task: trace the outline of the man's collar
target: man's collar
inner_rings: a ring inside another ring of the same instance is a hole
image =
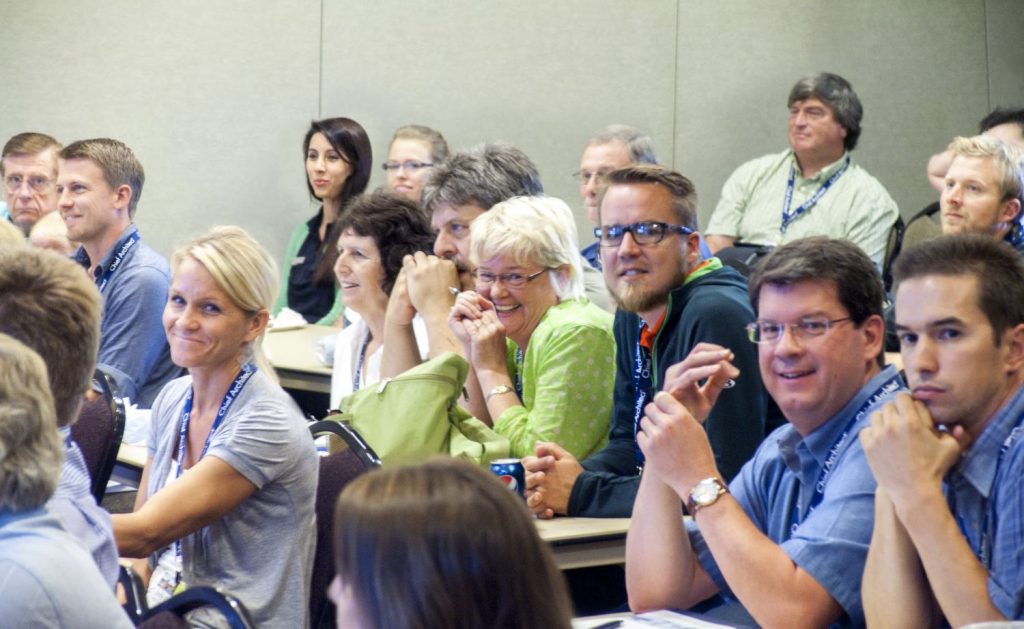
[[[994,483],[1002,448],[1024,414],[1024,385],[1021,385],[1003,406],[998,411],[976,440],[971,444],[961,460],[953,469],[953,473],[961,476],[974,487],[979,494],[988,497]],[[1018,434],[1014,440],[1024,439],[1024,434]]]
[[[116,254],[127,239],[133,234],[139,232],[137,227],[132,221],[121,233],[115,243],[103,256],[101,261],[96,266],[94,273],[97,277],[109,267]],[[80,246],[74,255],[74,260],[87,269],[92,266],[92,262],[88,254],[85,250],[84,246]]]
[[[832,176],[843,164],[849,156],[849,152],[845,150],[838,159],[826,166],[810,177],[803,177],[801,168],[796,155],[792,149],[789,149],[789,158],[791,165],[795,170],[798,180],[803,181],[823,181]]]

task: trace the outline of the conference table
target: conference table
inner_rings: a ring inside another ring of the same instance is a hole
[[[607,565],[621,564],[625,562],[625,539],[630,523],[630,518],[603,518],[557,517],[549,520],[536,520],[537,530],[543,540],[548,543],[554,555],[557,567],[562,570]]]
[[[316,354],[316,343],[322,339],[339,333],[340,329],[335,327],[314,325],[307,325],[295,328],[269,331],[264,335],[263,348],[270,363],[277,373],[281,386],[287,390],[303,391],[325,394],[330,394],[332,369],[319,361]]]

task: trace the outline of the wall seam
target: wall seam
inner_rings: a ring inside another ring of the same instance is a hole
[[[320,0],[319,33],[319,37],[317,79],[318,84],[317,107],[317,119],[323,119],[323,110],[324,88],[323,82],[324,74],[324,17],[325,13],[324,6],[325,0]]]
[[[991,112],[993,108],[991,55],[990,38],[988,16],[988,7],[990,0],[983,0],[982,5],[983,18],[985,38],[985,55],[987,98],[987,111]]]
[[[673,75],[673,103],[672,122],[671,145],[671,165],[673,169],[677,171],[681,169],[675,164],[676,155],[677,128],[680,104],[679,99],[679,64],[680,42],[680,4],[683,0],[676,0],[676,18],[675,45],[673,65],[674,70]]]

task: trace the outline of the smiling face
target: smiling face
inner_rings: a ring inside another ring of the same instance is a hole
[[[844,151],[843,143],[847,133],[846,129],[837,121],[831,108],[815,96],[803,100],[794,102],[790,108],[788,130],[789,143],[801,164],[812,163],[822,163],[827,164],[839,158]]]
[[[591,144],[586,147],[581,158],[580,169],[580,193],[589,219],[593,224],[598,224],[597,192],[604,177],[611,171],[627,166],[632,163],[630,151],[625,143],[617,141],[600,144]]]
[[[506,335],[522,348],[527,346],[530,337],[548,309],[557,304],[559,299],[554,289],[549,273],[543,272],[519,288],[511,288],[501,278],[488,285],[477,283],[476,288],[479,294],[493,303],[498,317],[505,328]],[[496,275],[518,275],[525,278],[545,269],[544,266],[533,262],[517,262],[512,255],[498,255],[481,263],[476,271]]]
[[[459,276],[460,284],[463,290],[471,290],[474,284],[471,272],[473,268],[470,261],[471,223],[487,210],[472,203],[455,206],[448,204],[441,204],[432,212],[431,225],[436,234],[434,245],[434,254],[455,263]]]
[[[190,369],[203,371],[236,370],[240,365],[243,348],[257,338],[266,326],[266,317],[248,314],[238,307],[220,287],[204,266],[194,259],[186,256],[175,270],[163,315],[163,324],[170,347],[172,360],[176,365]]]
[[[1012,342],[1012,330],[1005,331],[997,346],[992,326],[979,306],[979,289],[977,280],[972,274],[954,276],[926,275],[905,280],[899,286],[896,299],[896,324],[904,367],[913,397],[925,404],[937,424],[961,424],[975,437],[1016,388],[1010,374],[1020,368],[1019,349]]]
[[[969,233],[987,235],[1000,240],[1009,230],[1011,221],[1019,214],[1019,203],[1014,199],[1002,200],[996,165],[991,157],[969,157],[957,154],[948,170],[940,200],[942,230],[944,234]]]
[[[403,167],[386,171],[388,189],[395,193],[406,197],[416,203],[420,202],[422,195],[422,191],[431,171],[431,167],[423,167],[416,170]],[[409,138],[396,138],[390,146],[387,161],[402,164],[406,162],[414,162],[422,164],[429,164],[433,162],[430,145],[425,141]]]
[[[683,283],[688,272],[696,263],[699,256],[698,233],[687,235],[667,234],[659,243],[641,246],[636,243],[631,234],[626,234],[618,247],[600,247],[604,278],[608,288],[621,309],[639,314],[650,326],[655,324],[664,310],[669,292]],[[609,187],[604,196],[600,211],[600,226],[628,225],[642,220],[677,224],[678,220],[669,191],[658,184],[641,183],[637,184],[617,184]]]
[[[57,209],[58,194],[56,190],[57,166],[57,157],[54,149],[48,149],[36,154],[12,153],[3,158],[4,174],[3,196],[13,223],[27,233],[41,217]]]
[[[341,290],[343,304],[365,317],[385,312],[388,296],[381,287],[385,277],[379,249],[373,237],[359,236],[351,229],[345,229],[338,239],[338,256],[334,269]]]
[[[881,349],[883,325],[880,317],[874,314],[858,327],[848,321],[832,325],[822,336],[797,338],[788,326],[779,340],[758,344],[760,373],[766,388],[786,417],[802,435],[810,434],[839,411],[877,371],[875,357]],[[820,317],[830,320],[847,318],[849,314],[839,301],[835,282],[820,280],[806,280],[786,285],[764,284],[760,290],[758,320],[789,324],[811,317]]]
[[[60,160],[57,187],[59,196],[58,207],[67,227],[67,236],[69,240],[82,243],[88,247],[115,240],[130,222],[128,207],[132,192],[128,185],[123,185],[116,189],[111,189],[104,176],[103,170],[93,160],[85,158]]]
[[[352,168],[343,155],[333,147],[324,135],[318,132],[311,135],[306,157],[306,168],[308,180],[317,198],[325,202],[334,201],[340,198],[345,183],[352,172]]]

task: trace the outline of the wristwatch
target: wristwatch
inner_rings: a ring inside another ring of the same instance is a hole
[[[507,385],[502,384],[494,387],[486,394],[485,399],[485,403],[489,401],[494,396],[506,393],[514,392],[513,388]]]
[[[702,508],[712,505],[717,502],[720,497],[728,492],[728,487],[716,477],[709,477],[698,482],[691,490],[688,496],[687,503],[687,509],[691,517],[695,516],[697,511]]]

